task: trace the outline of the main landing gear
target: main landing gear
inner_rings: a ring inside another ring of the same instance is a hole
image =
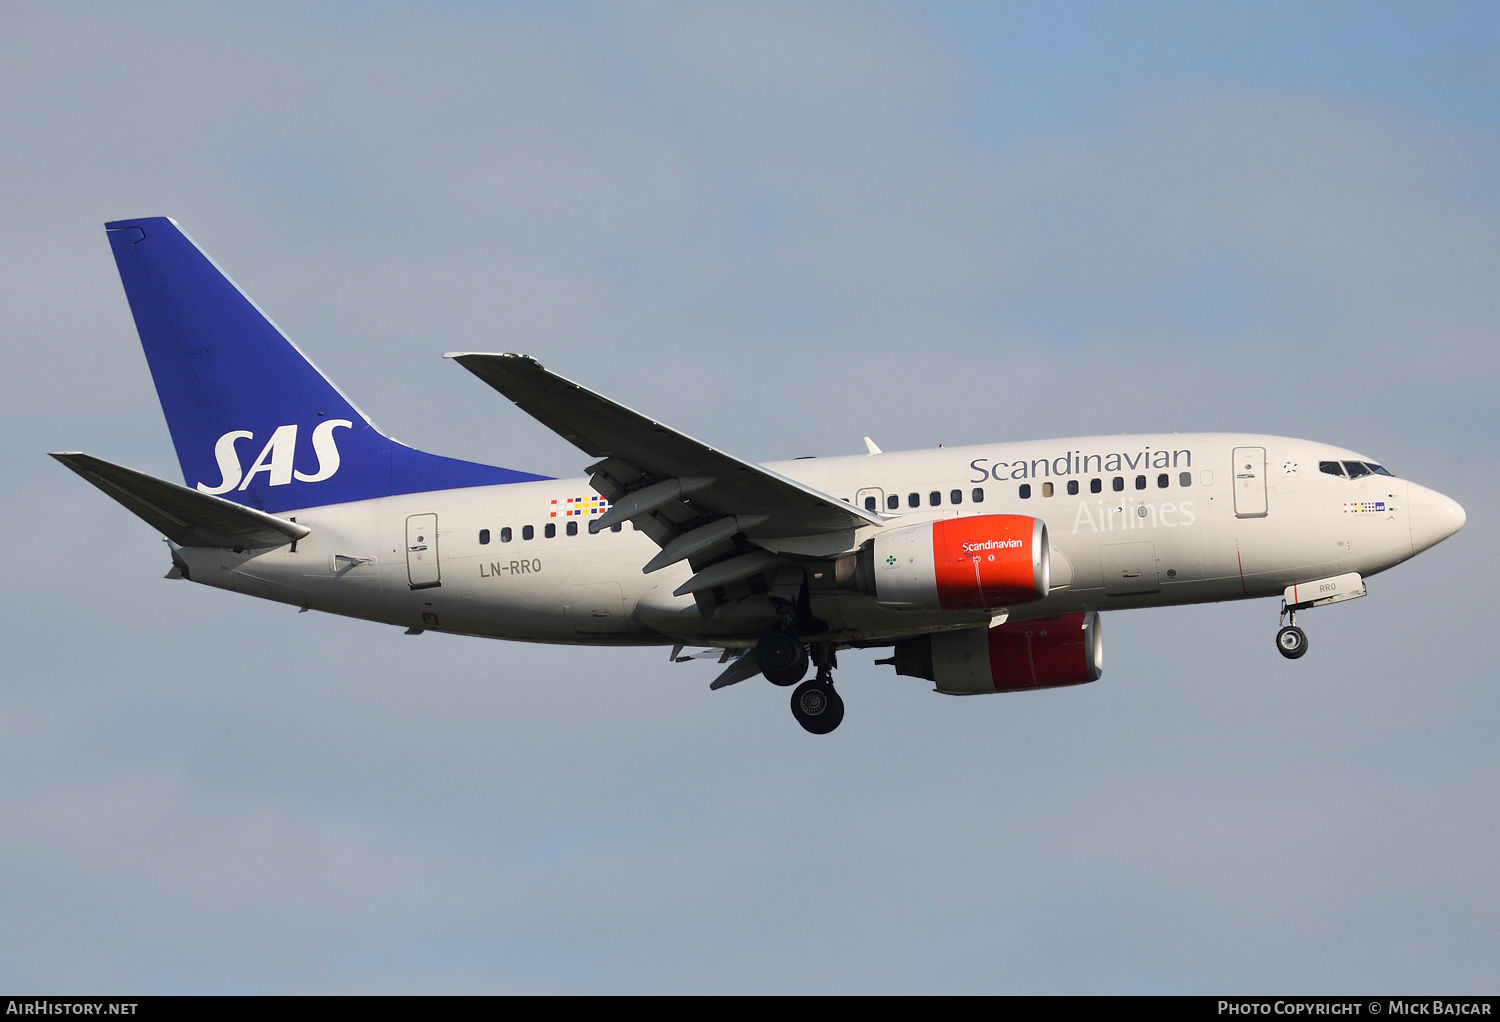
[[[821,675],[815,679],[804,682],[794,690],[791,700],[792,713],[802,727],[812,734],[826,734],[838,727],[844,717],[844,702],[832,686],[831,676],[825,680]]]
[[[753,654],[764,676],[775,685],[786,687],[797,685],[791,696],[792,713],[802,727],[812,734],[826,734],[837,728],[844,715],[844,702],[833,687],[832,672],[837,662],[832,642],[814,644],[814,657],[810,657],[808,649],[789,626],[781,626],[768,633],[757,644]],[[818,670],[814,679],[802,682],[810,662],[815,657]]]
[[[1279,621],[1280,627],[1276,637],[1277,650],[1287,659],[1296,659],[1301,657],[1307,652],[1308,640],[1304,631],[1296,625],[1296,611],[1288,609],[1284,600]]]
[[[784,625],[776,628],[762,637],[755,647],[753,654],[762,674],[775,685],[787,687],[797,684],[805,676],[809,663],[809,656],[806,649],[792,628]]]

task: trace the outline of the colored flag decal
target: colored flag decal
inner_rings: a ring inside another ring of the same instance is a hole
[[[550,502],[551,506],[549,517],[555,518],[559,516],[560,511],[563,517],[600,515],[609,509],[610,503],[603,498],[596,495],[591,497],[579,497],[567,498],[562,501],[555,499]]]
[[[1384,501],[1370,501],[1368,502],[1345,502],[1343,506],[1344,508],[1344,513],[1364,513],[1383,512],[1387,509]]]

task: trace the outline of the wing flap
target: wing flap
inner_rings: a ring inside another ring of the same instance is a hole
[[[278,547],[291,543],[311,533],[308,527],[78,452],[51,453],[52,456],[180,546],[254,549]]]
[[[746,649],[741,651],[738,655],[730,664],[710,685],[710,690],[717,690],[753,677],[762,672],[751,650]]]

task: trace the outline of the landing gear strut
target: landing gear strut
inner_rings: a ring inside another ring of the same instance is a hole
[[[1277,649],[1287,659],[1296,659],[1301,657],[1307,652],[1308,640],[1304,631],[1296,625],[1296,611],[1288,609],[1284,601],[1278,623],[1290,621],[1279,628],[1276,638]]]
[[[791,696],[791,707],[793,715],[804,729],[813,734],[826,734],[838,727],[844,717],[844,702],[833,687],[832,672],[837,663],[832,643],[819,643],[814,647],[818,671],[815,678],[798,686]]]

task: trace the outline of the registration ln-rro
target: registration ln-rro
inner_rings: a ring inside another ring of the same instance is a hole
[[[1322,443],[1266,435],[1192,434],[1072,438],[885,454],[868,438],[866,454],[755,465],[723,452],[513,354],[451,352],[448,356],[587,455],[583,478],[559,479],[419,452],[387,437],[349,402],[169,218],[144,218],[105,225],[185,479],[181,486],[76,451],[53,455],[165,535],[172,556],[169,577],[404,628],[550,643],[669,646],[673,661],[709,656],[721,664],[711,690],[760,676],[792,691],[791,712],[807,731],[826,734],[841,722],[845,707],[832,679],[840,649],[879,647],[891,652],[879,661],[951,695],[1008,692],[1094,682],[1102,672],[1101,611],[1262,597],[1281,599],[1277,648],[1294,660],[1309,648],[1297,613],[1366,595],[1365,580],[1456,533],[1466,516],[1455,500],[1389,472],[1376,458]]]

